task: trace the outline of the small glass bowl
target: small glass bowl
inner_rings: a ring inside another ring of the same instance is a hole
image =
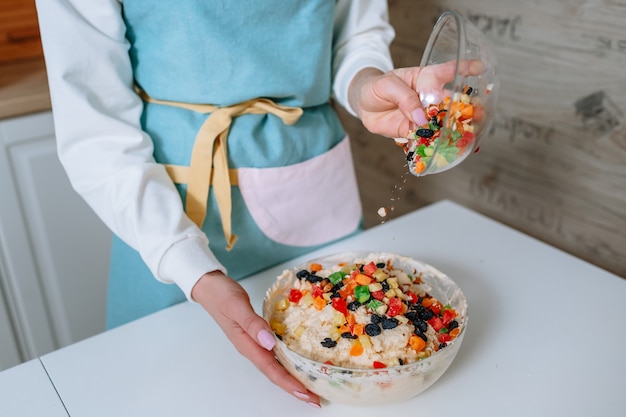
[[[465,334],[468,318],[468,307],[466,299],[460,288],[446,275],[429,265],[411,258],[389,253],[357,251],[337,254],[315,259],[286,271],[267,292],[263,304],[263,317],[270,323],[273,316],[274,306],[288,295],[297,272],[308,267],[312,263],[318,263],[325,269],[344,263],[350,264],[356,261],[391,262],[395,268],[421,275],[422,280],[429,288],[428,293],[444,304],[448,304],[456,310],[460,323],[461,333],[444,348],[437,351],[430,356],[412,363],[379,369],[360,369],[337,366],[313,360],[291,349],[279,337],[274,349],[277,359],[287,370],[310,390],[328,401],[360,406],[391,404],[410,399],[421,393],[438,380],[448,368],[457,354]]]
[[[396,142],[405,151],[410,172],[414,175],[421,176],[445,171],[459,164],[478,149],[479,144],[488,132],[494,117],[499,83],[496,58],[490,44],[485,39],[482,32],[473,24],[455,11],[447,10],[440,15],[430,36],[420,63],[420,67],[439,71],[432,66],[441,65],[452,65],[454,69],[454,78],[442,85],[432,85],[432,71],[422,71],[416,83],[424,109],[429,124],[417,127],[404,138],[397,138]]]

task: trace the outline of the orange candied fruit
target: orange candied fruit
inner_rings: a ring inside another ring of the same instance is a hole
[[[349,280],[339,291],[341,298],[345,299],[350,295],[352,295],[354,290],[358,284],[353,280]]]
[[[309,267],[309,269],[313,272],[318,272],[322,270],[322,265],[318,263],[311,263]]]
[[[353,345],[350,350],[350,355],[353,356],[359,356],[363,353],[364,349],[362,345],[358,343],[357,343]]]
[[[352,330],[352,334],[358,336],[364,334],[364,326],[363,324],[355,323]]]
[[[357,274],[354,279],[358,285],[369,285],[371,282],[372,281],[370,277],[366,275],[362,274]]]
[[[426,165],[423,161],[419,160],[421,161],[416,161],[414,165],[414,170],[416,173],[420,173],[424,171],[426,167]]]
[[[319,311],[320,311],[325,307],[327,303],[325,299],[324,301],[324,298],[317,296],[319,297],[315,297],[313,304],[315,309]]]
[[[423,350],[426,346],[426,342],[420,337],[416,335],[412,335],[409,339],[409,344],[413,350],[414,349],[417,353]]]

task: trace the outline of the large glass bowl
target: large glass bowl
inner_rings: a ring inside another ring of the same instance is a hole
[[[397,138],[396,143],[404,149],[407,159],[410,172],[417,176],[443,172],[457,165],[477,150],[480,143],[487,134],[494,117],[499,84],[496,59],[490,44],[486,41],[481,31],[472,23],[456,12],[448,10],[442,13],[436,23],[426,46],[420,65],[428,70],[421,72],[416,84],[429,124],[418,126],[403,138]],[[433,82],[433,72],[440,72],[447,65],[451,66],[453,73],[446,82]]]
[[[278,360],[284,367],[310,390],[328,401],[360,406],[391,404],[410,399],[421,393],[438,380],[451,364],[459,349],[464,336],[468,318],[468,308],[465,296],[459,287],[446,275],[429,265],[414,259],[394,254],[357,251],[332,255],[312,260],[284,272],[267,292],[263,304],[263,317],[271,323],[276,303],[285,299],[296,277],[296,273],[312,263],[319,263],[325,269],[345,262],[349,264],[357,261],[392,262],[395,268],[421,275],[423,281],[429,289],[428,293],[439,300],[453,307],[459,315],[461,333],[445,347],[426,358],[408,364],[393,366],[381,369],[359,369],[336,366],[316,361],[302,355],[291,349],[278,337],[274,351]]]

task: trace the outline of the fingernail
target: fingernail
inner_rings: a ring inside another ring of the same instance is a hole
[[[426,116],[423,109],[416,109],[412,114],[413,119],[419,126],[424,125],[428,123]]]
[[[304,400],[308,400],[310,399],[309,395],[306,394],[298,391],[294,391],[293,395],[300,399]]]
[[[276,342],[274,336],[268,331],[264,329],[258,332],[257,338],[259,342],[264,348],[268,350],[272,350]]]
[[[321,405],[313,402],[309,402],[306,404],[308,404],[315,408],[320,409],[321,407]]]

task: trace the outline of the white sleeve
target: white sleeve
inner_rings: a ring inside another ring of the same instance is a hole
[[[363,68],[372,67],[387,72],[393,70],[393,64],[389,49],[391,43],[395,36],[395,32],[388,19],[388,9],[386,0],[337,0],[334,24],[333,69],[333,97],[351,114],[356,117],[355,113],[348,103],[348,90],[350,83],[356,74]]]
[[[177,284],[189,299],[192,287],[204,273],[214,270],[226,271],[209,249],[206,235],[185,215],[180,197],[162,165],[156,163],[153,157],[153,144],[149,136],[139,127],[143,103],[133,91],[133,77],[120,0],[106,0],[90,2],[78,0],[36,0],[49,83],[59,158],[74,188],[112,231],[139,253],[155,277],[162,282]]]

